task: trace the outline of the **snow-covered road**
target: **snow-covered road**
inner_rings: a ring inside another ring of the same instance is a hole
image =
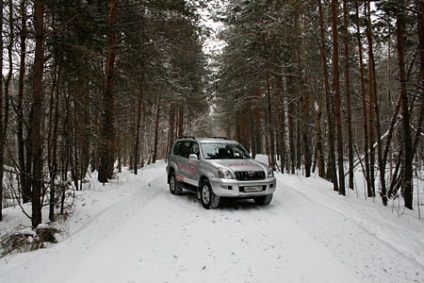
[[[93,183],[92,188],[78,195],[76,211],[67,222],[67,235],[62,242],[43,250],[6,257],[0,260],[0,282],[211,282],[295,282],[424,282],[424,249],[422,235],[424,223],[411,218],[407,231],[386,230],[379,221],[388,217],[402,228],[402,222],[387,209],[380,219],[378,205],[349,198],[343,198],[332,192],[329,184],[317,178],[306,179],[296,176],[277,175],[278,181],[277,191],[271,206],[261,207],[250,201],[226,202],[217,210],[205,210],[192,194],[179,196],[171,195],[167,187],[164,164],[158,164],[141,172],[138,177],[125,172],[117,182],[102,187]],[[6,218],[12,219],[13,212],[6,213]],[[355,209],[344,206],[355,205]]]

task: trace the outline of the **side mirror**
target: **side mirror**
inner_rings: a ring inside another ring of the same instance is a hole
[[[190,154],[189,156],[189,160],[192,160],[197,161],[198,160],[198,156],[195,154]]]

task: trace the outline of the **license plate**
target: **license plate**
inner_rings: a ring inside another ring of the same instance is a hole
[[[244,190],[246,192],[258,192],[262,191],[262,186],[255,186],[253,187],[245,187]]]

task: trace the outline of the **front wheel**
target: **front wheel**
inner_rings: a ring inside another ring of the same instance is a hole
[[[254,198],[255,203],[258,205],[269,205],[272,199],[273,195],[271,194],[269,195],[267,195]]]
[[[171,193],[175,195],[180,195],[182,192],[182,190],[178,181],[176,180],[175,173],[171,173],[169,177],[169,188]]]
[[[203,207],[207,209],[213,208],[217,208],[219,205],[220,201],[220,197],[215,195],[213,191],[209,181],[205,179],[202,183],[201,190],[201,199]]]

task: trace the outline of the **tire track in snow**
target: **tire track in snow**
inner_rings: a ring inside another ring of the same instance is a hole
[[[139,225],[128,222],[102,243],[90,257],[86,258],[78,274],[84,274],[84,278],[74,277],[71,283],[83,278],[87,282],[111,282],[118,269],[120,273],[120,282],[243,282],[301,282],[358,282],[354,276],[334,259],[322,246],[318,244],[295,223],[290,217],[278,212],[278,206],[260,207],[248,201],[224,203],[220,209],[212,210],[204,210],[199,202],[191,195],[175,196],[170,194],[165,184],[161,189],[166,193],[150,200],[134,217]],[[108,258],[107,254],[112,254],[115,258]]]
[[[279,182],[273,203],[266,207],[258,207],[251,201],[236,201],[224,202],[221,208],[214,210],[204,210],[195,196],[188,194],[176,196],[170,194],[167,186],[164,165],[141,172],[138,178],[120,186],[122,195],[118,201],[95,214],[91,223],[70,238],[48,250],[35,252],[37,264],[18,267],[10,274],[6,274],[0,280],[22,282],[147,282],[151,283],[178,282],[278,283],[285,282],[295,283],[304,282],[316,283],[363,282],[414,282],[413,275],[409,277],[399,274],[391,274],[405,268],[406,260],[388,271],[387,277],[373,277],[373,271],[382,267],[392,267],[387,258],[392,259],[398,255],[365,230],[342,215],[291,188],[286,184]],[[61,270],[61,278],[52,278],[47,271],[40,279],[32,275],[41,273],[33,269],[41,265],[54,270]],[[364,250],[374,250],[377,259],[364,258]],[[68,260],[69,255],[78,259],[75,263]],[[412,272],[416,265],[402,271]]]
[[[308,196],[291,187],[283,182],[280,175],[277,187],[282,188],[278,193],[278,197],[282,200],[281,209],[291,216],[298,224],[318,242],[325,246],[341,263],[354,271],[361,280],[367,280],[371,282],[382,283],[412,282],[416,283],[423,282],[424,278],[424,268],[417,262],[410,259],[391,246],[382,241],[364,227],[328,206],[319,203]]]

